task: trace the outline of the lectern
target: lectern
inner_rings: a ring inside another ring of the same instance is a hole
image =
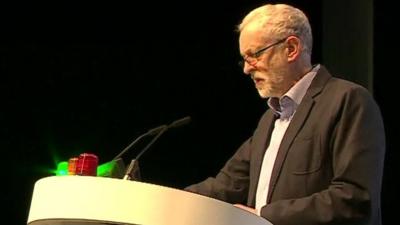
[[[55,176],[40,179],[35,184],[28,218],[27,225],[109,225],[113,224],[142,225],[272,225],[269,221],[226,203],[218,200],[176,189],[147,183],[103,177],[79,176]]]

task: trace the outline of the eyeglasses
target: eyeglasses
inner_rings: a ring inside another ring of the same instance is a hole
[[[286,38],[279,40],[278,41],[267,46],[259,50],[254,53],[245,55],[242,60],[238,61],[240,62],[238,63],[241,68],[244,68],[245,62],[252,66],[255,66],[259,60],[259,57],[267,50],[274,46],[284,42],[287,38],[286,36]]]

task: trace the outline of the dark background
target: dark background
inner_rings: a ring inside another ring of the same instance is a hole
[[[243,75],[236,63],[239,59],[237,34],[233,31],[242,17],[252,9],[265,3],[261,1],[175,3],[170,1],[161,3],[152,2],[135,5],[75,4],[2,6],[0,12],[0,106],[0,146],[3,161],[2,165],[3,211],[8,224],[26,224],[34,182],[51,174],[57,163],[84,152],[92,152],[99,156],[100,164],[109,161],[139,135],[151,128],[185,116],[192,116],[191,125],[168,131],[140,160],[143,181],[173,187],[180,188],[215,174],[236,149],[252,132],[266,107],[266,103],[258,95],[250,79]],[[395,118],[393,114],[395,97],[393,65],[397,62],[389,54],[396,49],[391,40],[394,24],[391,6],[375,0],[374,5],[374,96],[380,106],[384,117],[387,135],[387,150],[382,197],[384,224],[395,223],[394,207],[398,199],[397,187],[395,183],[396,162],[398,155],[395,140]],[[313,63],[323,63],[321,5],[319,1],[304,0],[300,1],[280,1],[300,7],[309,16],[315,37]],[[138,153],[138,149],[134,149],[123,156],[126,163]]]

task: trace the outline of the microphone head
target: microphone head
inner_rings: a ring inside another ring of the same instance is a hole
[[[186,116],[186,117],[180,119],[173,122],[169,125],[167,126],[170,128],[174,128],[182,126],[187,124],[191,122],[191,118],[190,116]]]
[[[168,128],[168,126],[166,125],[163,125],[159,126],[155,128],[149,130],[146,134],[147,135],[155,135],[162,131],[163,130]]]

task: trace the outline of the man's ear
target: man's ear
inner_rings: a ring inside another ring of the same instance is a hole
[[[298,37],[294,36],[289,36],[286,41],[287,45],[287,58],[288,62],[291,62],[296,60],[299,56],[302,50],[302,45],[301,41]]]

